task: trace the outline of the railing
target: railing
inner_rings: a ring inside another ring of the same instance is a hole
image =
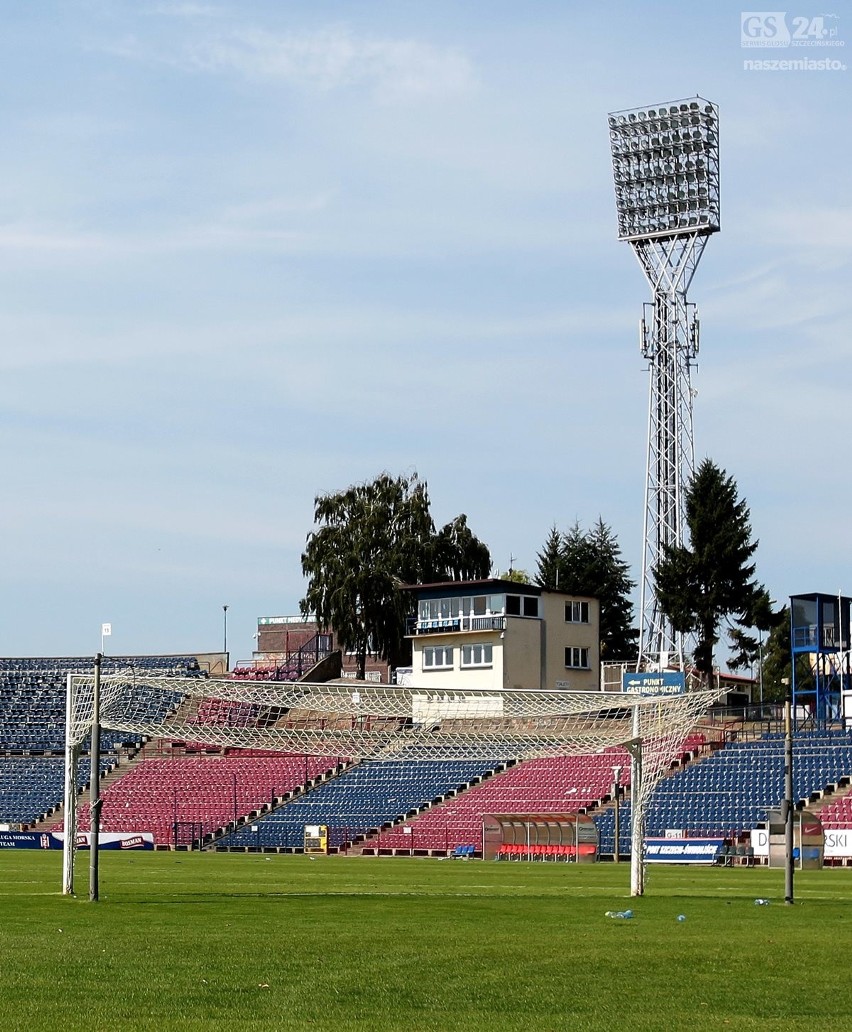
[[[417,621],[414,624],[413,634],[419,635],[440,633],[457,632],[461,630],[461,618],[446,619],[441,619]]]
[[[300,647],[286,653],[283,659],[272,661],[255,660],[237,663],[232,674],[237,678],[261,680],[291,681],[301,676],[330,654],[333,646],[332,635],[325,633],[317,633]]]
[[[497,631],[501,631],[505,630],[506,620],[505,616],[488,616],[486,617],[471,617],[462,619],[462,630],[477,631],[489,630]]]
[[[418,635],[422,635],[459,632],[466,631],[504,631],[506,626],[506,616],[482,616],[447,618],[412,622],[409,632]]]
[[[288,663],[296,668],[299,677],[322,659],[330,654],[332,646],[332,640],[331,635],[318,633],[295,652],[288,655]]]
[[[203,822],[189,821],[175,821],[173,825],[172,844],[173,848],[200,849],[203,840],[204,832]]]

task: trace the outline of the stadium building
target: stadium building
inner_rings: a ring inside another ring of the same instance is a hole
[[[599,603],[595,598],[574,596],[557,591],[500,579],[473,581],[436,583],[408,587],[416,599],[416,617],[411,621],[412,667],[406,683],[425,688],[459,687],[492,690],[542,688],[595,691],[600,685],[600,634]]]

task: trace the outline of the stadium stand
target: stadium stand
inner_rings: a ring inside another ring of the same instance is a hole
[[[593,755],[532,760],[510,767],[491,757],[473,761],[433,761],[410,756],[389,760],[367,760],[332,777],[341,767],[341,758],[278,754],[255,750],[211,749],[202,742],[185,742],[180,755],[156,756],[150,747],[134,762],[128,758],[145,745],[139,736],[104,733],[102,771],[121,763],[104,789],[103,827],[104,831],[152,831],[159,846],[215,839],[217,847],[298,849],[303,845],[305,825],[326,824],[331,847],[380,852],[452,852],[480,846],[484,813],[563,813],[607,803],[612,789],[613,766],[621,766],[621,787],[629,789],[630,761],[625,749],[609,749]],[[91,660],[67,657],[58,659],[0,659],[0,823],[28,827],[53,814],[62,801],[66,676],[71,671],[91,672]],[[756,741],[733,742],[670,774],[656,788],[648,815],[647,833],[654,837],[674,828],[693,836],[708,835],[733,839],[764,821],[783,796],[783,735],[774,733]],[[852,778],[852,731],[799,732],[796,737],[794,795],[803,804]],[[194,700],[198,723],[245,725],[280,720],[291,725],[333,723],[327,714],[293,710],[287,713],[237,702]],[[206,676],[193,656],[114,657],[104,660],[103,672]],[[825,827],[852,827],[852,795],[823,805],[820,815]],[[611,807],[596,813],[601,855],[613,854],[614,815]],[[621,854],[629,854],[630,796],[621,804]],[[708,749],[701,734],[685,739],[681,759]],[[180,706],[183,696],[151,693],[153,708]],[[88,778],[88,763],[82,762],[78,778],[81,790]],[[88,826],[85,806],[80,815],[81,831]],[[309,790],[281,803],[307,784]]]
[[[102,795],[101,829],[105,832],[153,832],[155,845],[179,845],[194,844],[226,826],[232,826],[314,780],[327,775],[338,763],[335,758],[235,750],[226,755],[156,757],[144,758],[122,777],[106,788]],[[89,830],[89,812],[86,804],[80,810],[78,821],[80,830]]]
[[[6,756],[0,758],[0,823],[31,825],[38,821],[58,805],[63,796],[64,786],[64,761],[62,757],[42,756],[36,757]],[[89,769],[87,764],[78,774],[78,789],[82,790],[87,785]],[[105,755],[100,764],[102,772],[110,771],[115,759]]]
[[[0,750],[7,752],[50,752],[63,750],[65,738],[65,703],[67,674],[75,672],[91,673],[91,659],[69,658],[47,659],[0,659]],[[133,672],[190,677],[204,676],[194,656],[159,656],[155,657],[112,657],[103,659],[102,674],[129,673]],[[138,740],[125,740],[122,736],[105,733],[101,746],[106,750],[125,744],[139,744]]]
[[[369,843],[381,852],[417,850],[452,851],[461,846],[481,844],[482,820],[484,814],[565,813],[595,805],[612,793],[614,766],[622,766],[620,785],[627,786],[630,780],[629,754],[622,748],[612,748],[596,754],[530,760],[497,775],[403,825],[381,832]]]
[[[824,805],[820,810],[818,815],[824,829],[852,829],[852,797],[845,795]]]
[[[272,847],[293,849],[302,847],[305,825],[327,825],[329,846],[340,848],[369,832],[425,806],[493,772],[502,766],[497,760],[434,761],[411,759],[390,760],[367,760],[305,795],[288,803],[256,822],[257,832],[245,827],[223,837],[219,843],[220,848]]]
[[[734,743],[666,778],[657,786],[649,810],[646,833],[650,836],[664,835],[667,829],[682,829],[687,835],[735,838],[766,820],[768,810],[778,806],[784,795],[784,742],[782,734],[773,734],[755,741]],[[852,733],[845,731],[798,732],[795,743],[794,800],[804,802],[852,775]],[[601,853],[612,853],[614,848],[614,816],[610,810],[595,817],[599,832]],[[628,799],[622,807],[620,852],[629,853],[630,803]]]
[[[65,707],[67,674],[73,672],[91,673],[92,662],[90,658],[64,657],[60,658],[0,658],[0,824],[31,825],[60,805],[63,794],[64,771],[62,755],[65,742]],[[195,656],[110,657],[103,660],[103,674],[133,672],[198,677],[204,676]],[[119,751],[141,746],[141,738],[107,731],[102,736],[101,770],[107,771],[117,763]],[[152,696],[152,706],[176,705],[181,697],[167,698]],[[82,790],[88,779],[88,765],[82,763],[77,783]]]

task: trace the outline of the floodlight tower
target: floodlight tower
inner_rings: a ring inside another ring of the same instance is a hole
[[[640,344],[643,356],[648,360],[650,377],[643,561],[641,584],[639,669],[660,669],[675,663],[683,670],[685,644],[683,636],[675,632],[659,608],[652,574],[666,546],[684,544],[686,485],[694,473],[693,398],[691,375],[699,347],[697,308],[685,296],[709,236],[720,229],[718,107],[699,97],[654,107],[615,112],[608,116],[620,240],[629,241],[652,289],[653,301],[644,305]]]

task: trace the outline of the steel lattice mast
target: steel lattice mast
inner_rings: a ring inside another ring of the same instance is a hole
[[[652,574],[666,546],[685,543],[685,489],[694,472],[693,393],[691,378],[699,347],[697,309],[685,296],[710,234],[719,230],[719,172],[718,107],[699,97],[654,107],[615,112],[608,117],[620,239],[630,242],[652,289],[654,301],[645,304],[640,347],[649,367],[649,411],[640,610],[641,616],[639,666],[658,669],[675,663],[683,669],[685,642],[660,611]]]

